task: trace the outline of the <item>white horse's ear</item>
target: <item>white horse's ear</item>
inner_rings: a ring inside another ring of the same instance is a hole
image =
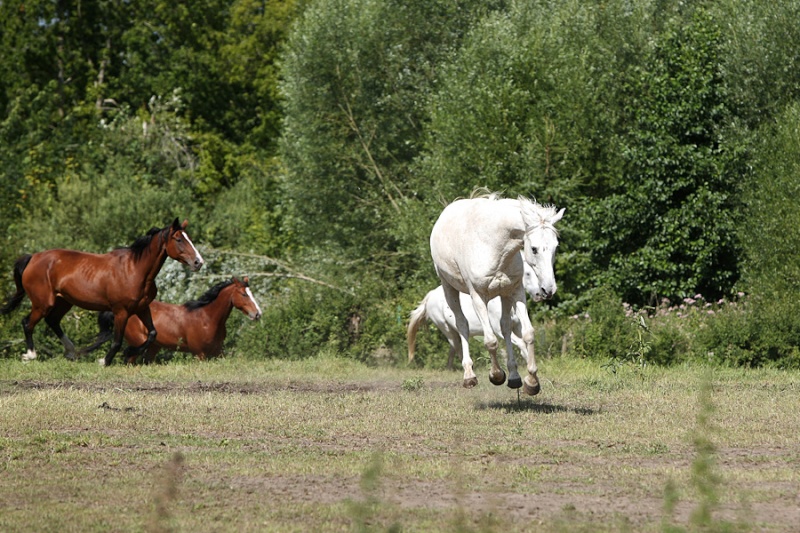
[[[557,214],[551,219],[551,223],[554,224],[560,221],[564,214],[565,210],[565,208],[560,209]]]
[[[520,202],[520,211],[525,227],[528,228],[534,227],[540,223],[540,219],[538,217],[536,212],[528,202]]]

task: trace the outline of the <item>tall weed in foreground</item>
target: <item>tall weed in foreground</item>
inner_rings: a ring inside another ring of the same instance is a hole
[[[390,533],[403,531],[400,525],[396,523],[386,528],[375,523],[379,521],[378,515],[381,502],[380,497],[381,477],[383,470],[383,456],[376,452],[362,474],[360,484],[363,496],[363,501],[349,501],[348,510],[352,523],[352,531],[356,533],[368,533],[382,531]]]
[[[743,523],[733,523],[713,517],[718,508],[723,479],[716,470],[716,449],[712,441],[714,404],[712,398],[712,375],[710,369],[702,378],[698,395],[699,410],[697,416],[696,425],[691,435],[695,456],[691,464],[690,483],[697,499],[694,507],[690,514],[688,524],[686,528],[671,523],[679,498],[678,486],[671,480],[667,483],[664,493],[664,508],[665,514],[661,529],[666,533],[701,532],[717,533],[740,532],[748,531],[750,527]]]
[[[151,533],[167,533],[176,529],[169,525],[172,521],[172,516],[170,508],[178,498],[178,489],[182,479],[184,458],[179,451],[170,458],[163,471],[155,489],[155,494],[154,509],[147,527],[147,531]]]

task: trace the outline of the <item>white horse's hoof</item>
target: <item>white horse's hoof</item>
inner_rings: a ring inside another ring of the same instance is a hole
[[[22,356],[22,361],[25,362],[31,361],[36,359],[37,357],[37,353],[33,350],[29,350],[24,354]]]
[[[523,383],[523,391],[528,395],[533,396],[538,394],[541,390],[539,381],[537,376],[533,375],[529,375],[524,378]]]
[[[477,377],[471,377],[473,378],[464,379],[463,383],[463,387],[466,388],[472,388],[476,386],[478,382]]]
[[[506,374],[501,368],[498,374],[492,374],[490,371],[490,382],[494,385],[499,386],[506,382]]]

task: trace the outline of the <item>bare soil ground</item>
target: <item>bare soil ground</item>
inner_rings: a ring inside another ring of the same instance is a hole
[[[187,475],[200,486],[223,487],[231,494],[287,504],[335,506],[372,499],[397,510],[465,516],[468,523],[478,524],[490,517],[502,517],[501,522],[527,526],[560,524],[562,530],[571,530],[570,524],[602,524],[609,530],[656,530],[665,519],[664,493],[640,477],[670,473],[686,482],[695,454],[690,444],[670,445],[665,453],[639,453],[612,449],[631,444],[608,439],[543,438],[535,443],[537,450],[551,450],[547,457],[534,457],[502,450],[486,453],[426,446],[430,438],[415,428],[409,431],[363,432],[358,429],[331,432],[322,438],[265,434],[247,442],[250,451],[269,454],[290,446],[333,457],[379,449],[390,456],[410,456],[446,462],[451,470],[447,476],[392,476],[391,464],[385,465],[378,484],[367,492],[361,473],[335,477],[323,472],[271,472],[265,475],[250,471],[220,475],[220,471],[187,468]],[[748,444],[743,447],[727,442],[715,450],[715,468],[725,478],[714,517],[758,531],[800,531],[800,490],[794,477],[765,476],[763,472],[800,469],[800,445]],[[148,396],[187,397],[212,394],[216,397],[254,396],[269,401],[278,394],[299,396],[313,404],[353,396],[365,397],[408,394],[399,381],[317,382],[111,382],[16,380],[0,386],[0,396],[28,391],[64,390],[102,394],[122,389],[140,400],[132,403],[120,398],[99,403],[96,409],[132,417],[143,415]],[[614,414],[614,403],[570,402],[543,399],[537,402],[475,401],[472,408],[503,420],[520,414],[543,417],[560,414],[591,418]],[[685,525],[698,503],[685,497],[678,502],[667,520]],[[452,395],[469,395],[454,381],[426,381],[422,392],[443,390]],[[532,481],[520,489],[520,482],[495,477],[494,472],[509,473],[509,468],[531,473]],[[214,428],[214,438],[239,439],[248,436],[246,431],[220,435]],[[617,473],[625,469],[638,471],[621,484]],[[485,482],[474,482],[474,472]],[[560,459],[578,457],[580,462]]]

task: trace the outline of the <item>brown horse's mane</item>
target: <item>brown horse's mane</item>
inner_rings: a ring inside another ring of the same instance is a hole
[[[133,254],[134,260],[138,260],[149,246],[154,236],[166,228],[162,228],[152,227],[144,236],[140,237],[131,245],[127,247]]]
[[[190,311],[206,306],[215,300],[223,289],[234,282],[231,280],[226,280],[215,285],[209,289],[201,296],[197,299],[188,301],[183,304],[183,307]]]

